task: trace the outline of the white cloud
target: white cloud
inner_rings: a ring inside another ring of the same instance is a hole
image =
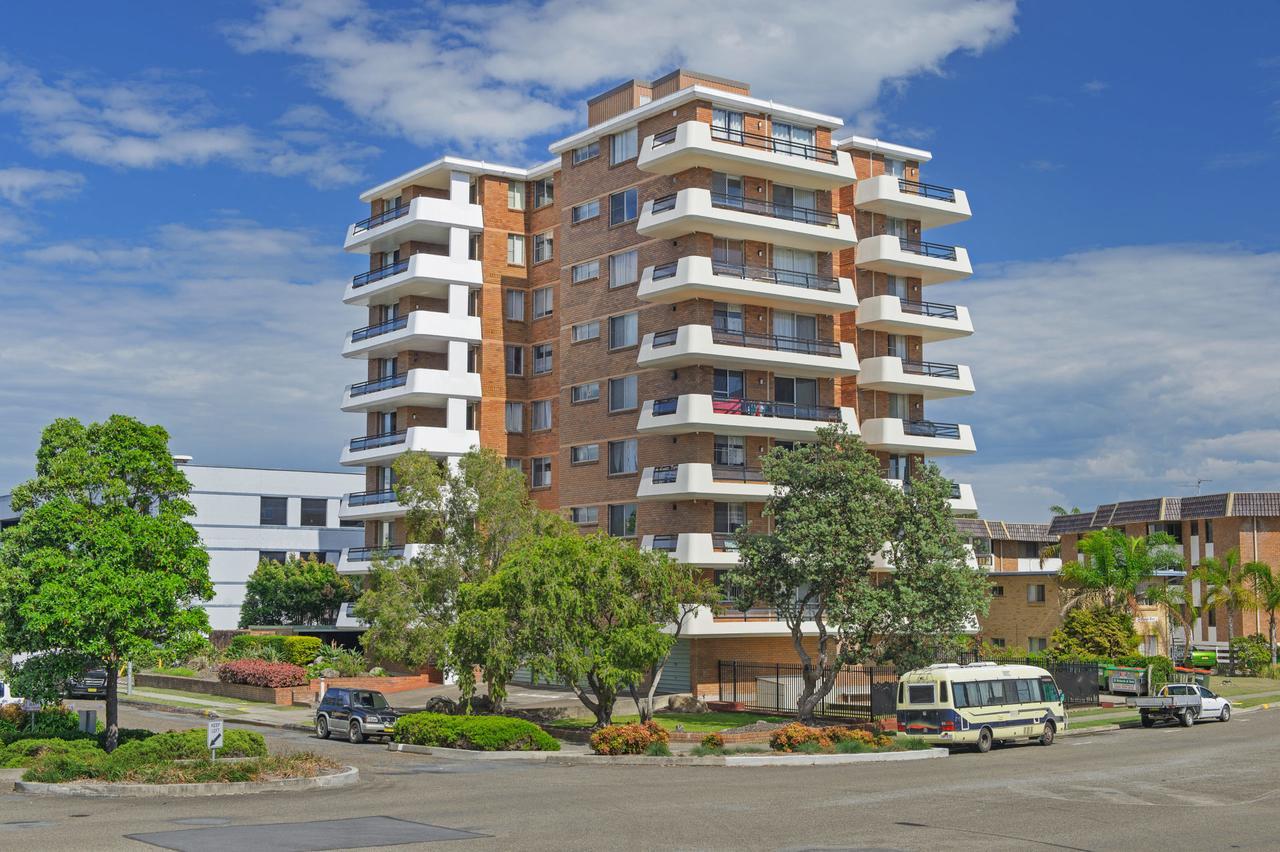
[[[742,0],[729,9],[717,2],[603,0],[587,6],[573,0],[520,1],[470,6],[430,4],[431,21],[419,11],[378,12],[359,0],[279,0],[267,4],[257,19],[228,27],[232,41],[240,50],[279,52],[305,58],[315,87],[364,119],[414,140],[447,140],[465,150],[518,151],[523,140],[581,119],[581,97],[631,77],[659,74],[678,66],[757,83],[762,96],[847,116],[872,107],[885,84],[941,70],[943,61],[958,51],[979,52],[1000,43],[1014,33],[1015,0],[887,0],[861,3],[854,9],[838,1],[779,6],[771,0]]]
[[[1087,94],[1095,95],[1103,92],[1110,88],[1110,83],[1106,81],[1096,79],[1085,82],[1081,87],[1081,91]]]
[[[241,124],[221,122],[203,92],[154,72],[128,81],[106,81],[85,75],[70,76],[50,81],[29,67],[0,59],[0,111],[16,115],[30,147],[39,153],[68,155],[87,162],[119,168],[156,168],[173,165],[198,166],[221,160],[247,170],[283,176],[305,176],[315,185],[356,182],[362,176],[355,164],[377,152],[374,148],[318,136],[301,145],[282,137],[269,137]]]
[[[973,481],[984,516],[1012,520],[1044,520],[1051,502],[1090,508],[1112,500],[1193,493],[1196,478],[1214,479],[1212,490],[1275,490],[1280,472],[1280,395],[1276,394],[1280,341],[1274,330],[1274,295],[1280,285],[1280,252],[1251,252],[1232,246],[1156,245],[1093,250],[1050,260],[981,268],[972,281],[930,291],[931,300],[969,304],[977,331],[973,338],[930,346],[930,359],[968,363],[973,369],[978,392],[971,398],[930,404],[930,417],[972,423],[980,451],[974,457],[944,461],[943,466],[960,480]]]
[[[0,168],[0,198],[16,205],[26,204],[32,201],[53,199],[73,195],[80,191],[85,181],[84,176],[74,172],[58,170],[45,170],[22,167]]]
[[[8,438],[0,466],[0,488],[29,477],[41,427],[60,415],[96,421],[114,412],[128,413],[170,429],[173,448],[210,463],[295,465],[333,469],[344,438],[363,431],[358,418],[337,411],[343,384],[359,380],[362,366],[339,357],[342,338],[354,319],[339,298],[346,277],[328,236],[228,219],[200,225],[174,223],[155,229],[132,243],[81,237],[73,243],[44,245],[0,258],[0,363],[5,364],[6,380],[0,386],[0,429]]]

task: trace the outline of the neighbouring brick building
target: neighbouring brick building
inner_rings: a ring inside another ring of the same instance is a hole
[[[1208,556],[1222,558],[1232,549],[1238,550],[1241,564],[1253,561],[1265,562],[1274,570],[1280,570],[1280,492],[1229,492],[1219,494],[1184,497],[1162,497],[1100,505],[1092,512],[1059,516],[1053,519],[1049,530],[1060,537],[1062,559],[1072,561],[1078,557],[1077,543],[1083,534],[1106,527],[1119,528],[1131,537],[1162,532],[1170,534],[1182,549],[1184,564],[1193,568]],[[1226,641],[1226,611],[1218,608],[1193,624],[1193,642],[1209,644]],[[1235,635],[1267,634],[1267,614],[1251,609],[1235,614]],[[1191,592],[1195,603],[1199,604],[1200,584],[1193,581]],[[1174,628],[1174,641],[1179,641],[1181,630]]]
[[[588,127],[549,146],[554,159],[526,169],[445,156],[362,193],[370,215],[349,228],[345,248],[369,256],[369,270],[353,278],[343,300],[368,312],[346,343],[344,356],[368,360],[368,381],[347,388],[341,408],[364,417],[363,429],[342,452],[342,464],[365,468],[366,488],[344,499],[343,518],[365,522],[365,546],[345,552],[340,570],[360,574],[378,548],[411,555],[390,466],[407,449],[453,458],[475,445],[492,447],[523,471],[540,506],[562,511],[585,531],[604,530],[714,572],[736,563],[735,532],[758,517],[771,488],[761,477],[757,458],[774,445],[807,439],[823,423],[844,422],[879,455],[887,478],[903,484],[924,458],[975,452],[968,425],[927,420],[926,401],[974,392],[968,367],[927,361],[924,344],[973,333],[966,308],[933,300],[937,285],[970,277],[966,249],[925,240],[924,231],[970,217],[965,192],[920,182],[929,152],[840,133],[841,119],[751,96],[749,85],[679,69],[655,81],[629,81],[588,101]],[[786,628],[768,611],[700,616],[677,650],[670,687],[713,691],[716,659],[794,660]],[[952,502],[958,514],[977,514],[971,487],[956,483]]]

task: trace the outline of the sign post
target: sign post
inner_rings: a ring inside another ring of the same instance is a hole
[[[223,720],[219,719],[212,719],[208,721],[207,730],[207,746],[211,752],[211,760],[216,760],[216,752],[218,748],[222,747],[223,741]]]

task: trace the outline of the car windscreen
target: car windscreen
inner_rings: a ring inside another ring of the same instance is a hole
[[[378,692],[363,692],[355,694],[355,702],[357,706],[368,709],[387,709],[389,705],[384,696]]]

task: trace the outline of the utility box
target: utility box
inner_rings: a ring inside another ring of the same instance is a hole
[[[96,734],[97,716],[97,711],[93,709],[87,710],[78,710],[78,731],[83,733]]]

